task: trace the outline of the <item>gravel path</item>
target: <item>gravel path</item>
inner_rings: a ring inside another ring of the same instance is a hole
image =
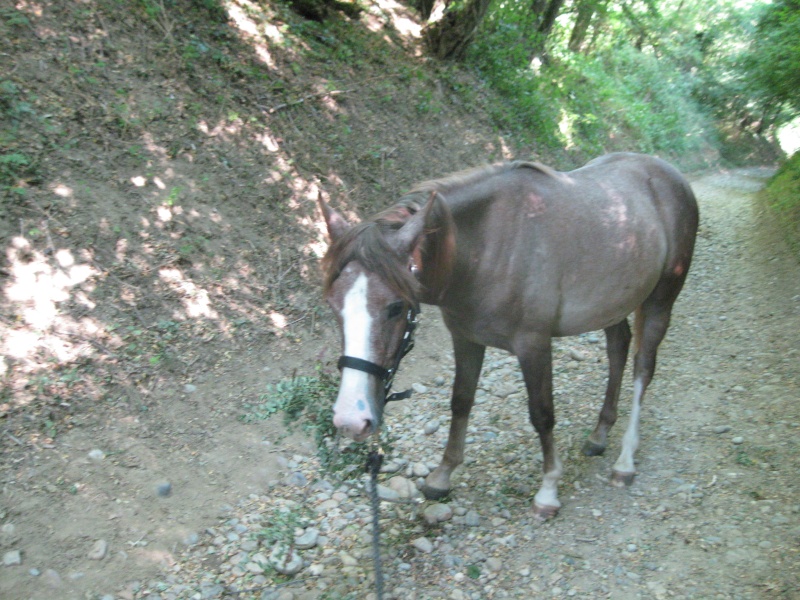
[[[558,341],[555,354],[558,447],[566,466],[559,494],[564,505],[557,519],[540,524],[528,509],[540,479],[538,443],[527,420],[519,373],[513,358],[493,350],[488,355],[470,427],[466,463],[456,474],[454,492],[445,504],[422,502],[414,486],[438,462],[447,434],[451,360],[426,361],[424,335],[404,376],[418,377],[414,400],[391,407],[386,420],[395,439],[381,478],[383,548],[388,598],[418,599],[561,598],[800,598],[800,452],[800,379],[797,368],[800,349],[800,268],[752,204],[752,195],[768,173],[755,169],[703,176],[693,183],[701,204],[701,230],[691,275],[676,309],[644,407],[637,481],[627,490],[612,489],[607,479],[617,454],[630,402],[631,382],[627,377],[620,418],[606,456],[587,458],[580,453],[581,443],[594,425],[604,389],[606,366],[603,335],[594,333]],[[317,458],[287,448],[280,459],[286,476],[264,492],[222,509],[218,522],[191,536],[162,580],[133,584],[131,598],[221,598],[235,590],[238,598],[302,599],[373,598],[369,501],[363,477],[342,483],[317,479]],[[274,552],[274,539],[297,527],[297,552]],[[422,322],[429,327],[441,337],[441,325]],[[290,577],[275,573],[276,568],[298,573]]]

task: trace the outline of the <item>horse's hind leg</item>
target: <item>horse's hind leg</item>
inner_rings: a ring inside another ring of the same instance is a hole
[[[617,408],[623,375],[627,359],[631,337],[631,333],[627,318],[619,323],[605,329],[607,341],[607,354],[609,362],[609,376],[604,403],[599,416],[597,425],[595,429],[586,441],[583,447],[584,454],[588,456],[595,456],[603,454],[606,448],[608,432],[617,420]]]
[[[466,432],[470,413],[474,402],[475,393],[485,353],[485,346],[470,342],[454,334],[453,341],[455,360],[455,376],[451,401],[452,418],[447,443],[441,464],[428,475],[422,488],[423,494],[429,499],[441,499],[450,493],[450,480],[452,473],[463,461]]]
[[[655,370],[657,350],[667,331],[670,321],[672,305],[671,301],[666,304],[647,301],[637,312],[636,321],[638,347],[634,360],[634,397],[628,426],[622,440],[622,450],[612,470],[612,484],[620,487],[632,484],[635,474],[634,455],[639,443],[639,431],[640,411],[645,392],[652,379]]]

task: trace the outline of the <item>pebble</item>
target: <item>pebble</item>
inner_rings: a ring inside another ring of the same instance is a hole
[[[106,455],[102,450],[98,449],[93,449],[87,453],[87,457],[94,462],[98,462],[103,461]]]
[[[586,361],[589,357],[587,355],[579,350],[573,348],[569,350],[569,357],[573,360],[580,362]]]
[[[190,394],[196,392],[197,388],[195,384],[188,383],[184,385],[183,389],[185,393]]]
[[[295,547],[300,550],[304,550],[312,548],[316,546],[319,538],[319,530],[312,528],[308,528],[299,536],[295,537]]]
[[[12,550],[5,553],[3,557],[3,566],[16,566],[22,564],[22,560],[20,551],[16,550]]]
[[[726,425],[718,425],[713,428],[713,432],[716,434],[721,434],[729,432],[731,429],[731,427]]]
[[[378,483],[377,490],[378,496],[381,500],[389,502],[396,502],[400,500],[400,496],[397,491],[389,487],[379,484]]]
[[[434,548],[432,541],[425,537],[420,537],[412,540],[412,545],[418,550],[422,552],[427,554],[432,552]]]
[[[425,435],[431,435],[437,431],[440,427],[440,421],[436,418],[425,423],[423,430]]]
[[[453,511],[449,505],[437,503],[427,506],[423,511],[423,519],[430,525],[450,520],[453,515]]]
[[[424,394],[428,392],[428,387],[423,384],[419,383],[416,383],[412,384],[412,389],[415,393],[420,394]]]
[[[740,445],[744,442],[744,438],[741,436],[737,436],[733,438],[732,438],[731,442],[735,445]]]
[[[397,493],[399,499],[408,499],[418,497],[421,495],[413,481],[401,476],[394,476],[387,482],[389,488]]]
[[[294,549],[289,547],[284,544],[279,543],[274,546],[269,558],[269,564],[278,572],[285,575],[293,575],[299,573],[303,567],[303,560],[299,553]]]
[[[474,510],[468,510],[465,516],[465,524],[470,527],[476,527],[480,526],[481,522],[481,518],[478,512]]]
[[[425,477],[430,474],[430,470],[425,463],[418,462],[413,464],[412,469],[412,475],[415,477]]]
[[[106,556],[108,549],[108,543],[104,540],[101,539],[96,541],[91,549],[88,554],[88,558],[92,560],[102,560]]]
[[[486,562],[487,568],[492,572],[497,573],[501,571],[503,567],[503,563],[502,560],[496,557],[489,557]]]
[[[159,482],[155,487],[156,495],[160,497],[167,497],[171,495],[172,491],[172,486],[171,482],[167,481]]]

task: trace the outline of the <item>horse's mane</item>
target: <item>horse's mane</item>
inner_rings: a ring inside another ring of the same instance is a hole
[[[512,161],[476,167],[457,172],[446,176],[417,184],[410,193],[429,193],[435,191],[447,196],[448,192],[462,188],[472,187],[489,179],[494,176],[503,174],[516,169],[525,168],[535,170],[547,176],[557,176],[557,171],[540,163],[524,161]]]
[[[326,293],[349,261],[356,260],[368,271],[379,274],[406,302],[417,304],[424,294],[425,299],[437,299],[446,289],[454,252],[454,226],[448,207],[441,196],[433,196],[433,204],[428,212],[421,243],[412,255],[419,270],[419,278],[409,270],[409,256],[400,256],[389,243],[387,237],[401,228],[413,214],[424,209],[427,198],[413,192],[402,198],[397,204],[350,228],[331,244],[322,262],[324,276],[323,285]]]
[[[394,205],[349,229],[331,244],[322,262],[324,277],[323,285],[326,293],[349,261],[358,260],[368,271],[380,274],[388,284],[408,302],[418,302],[422,293],[427,301],[436,301],[446,291],[455,251],[455,224],[446,198],[467,188],[473,188],[497,175],[519,168],[530,168],[547,175],[554,175],[555,171],[537,163],[516,161],[473,168],[417,184]],[[418,280],[408,269],[408,257],[400,256],[387,241],[387,236],[401,228],[412,215],[423,209],[430,198],[433,203],[427,216],[422,242],[414,258],[420,271]]]

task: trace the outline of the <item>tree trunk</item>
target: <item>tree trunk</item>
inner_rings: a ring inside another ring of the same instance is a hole
[[[532,11],[537,11],[535,20],[536,26],[531,43],[531,51],[530,56],[531,60],[543,54],[545,49],[545,45],[565,0],[550,0],[546,2],[539,0],[533,0],[531,7]]]
[[[580,52],[583,47],[590,26],[596,15],[603,16],[606,10],[607,0],[583,0],[577,4],[577,14],[575,22],[573,26],[568,45],[569,50],[573,52]]]
[[[462,60],[474,39],[478,28],[484,18],[492,0],[467,0],[459,10],[453,10],[449,1],[445,5],[445,9],[441,19],[428,25],[424,31],[424,39],[429,52],[437,58],[444,60]]]

